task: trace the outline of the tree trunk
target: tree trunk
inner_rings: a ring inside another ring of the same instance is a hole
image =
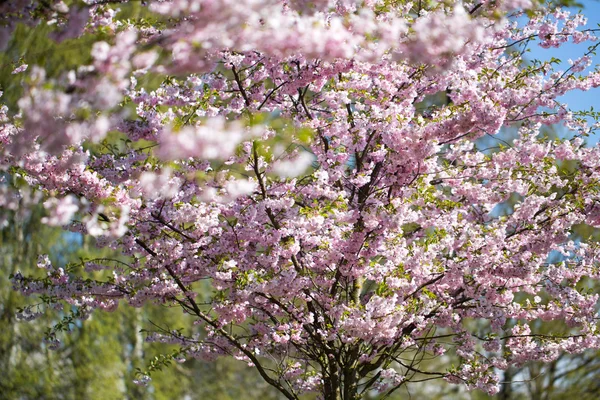
[[[501,390],[499,394],[499,400],[510,400],[512,397],[512,380],[514,375],[514,371],[510,366],[504,371],[503,378],[504,383],[502,385]]]

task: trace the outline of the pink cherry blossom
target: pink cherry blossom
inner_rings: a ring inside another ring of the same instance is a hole
[[[41,296],[48,309],[66,303],[79,319],[121,306],[165,305],[192,318],[198,330],[149,333],[147,340],[180,346],[176,359],[231,357],[248,365],[289,400],[311,392],[327,400],[356,399],[373,389],[386,394],[424,378],[436,378],[493,395],[499,390],[499,371],[531,361],[551,362],[562,354],[600,348],[597,320],[598,294],[585,291],[578,282],[599,279],[600,244],[576,235],[582,224],[600,227],[600,146],[586,146],[583,139],[598,128],[559,100],[568,92],[599,87],[600,73],[587,72],[597,45],[596,30],[586,28],[584,16],[545,8],[530,9],[530,1],[408,3],[368,1],[174,0],[148,2],[151,19],[123,20],[116,6],[105,4],[79,8],[57,1],[31,12],[30,1],[0,4],[0,47],[18,23],[51,30],[53,39],[88,40],[102,33],[89,50],[89,65],[51,73],[33,63],[14,76],[24,87],[18,103],[0,107],[0,206],[24,214],[32,204],[44,202],[45,223],[94,237],[97,245],[120,252],[124,264],[85,262],[81,270],[95,273],[96,279],[84,279],[78,268],[55,268],[44,255],[37,262],[47,275],[41,278],[13,275],[12,286],[26,296]],[[593,46],[563,70],[547,59],[531,63],[523,58],[527,46],[558,47],[570,41]],[[567,132],[566,139],[546,140],[542,135],[547,127],[557,123]],[[453,367],[441,368],[418,360],[437,357],[455,359]],[[46,341],[51,348],[61,347],[59,326],[50,330]],[[543,334],[541,328],[550,323],[563,327],[564,335]],[[29,321],[42,311],[25,309],[19,317]],[[149,374],[141,373],[136,383],[151,384]]]

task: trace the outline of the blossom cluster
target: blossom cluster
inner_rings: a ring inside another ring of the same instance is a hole
[[[522,50],[526,45],[559,46],[568,41],[598,43],[582,16],[536,8],[528,1],[418,3],[379,1],[174,0],[148,2],[157,25],[120,19],[116,5],[67,6],[60,2],[46,2],[54,11],[34,15],[10,2],[1,4],[34,26],[56,18],[55,36],[105,35],[90,48],[90,64],[50,79],[40,66],[17,67],[25,89],[17,105],[0,109],[0,167],[26,182],[20,188],[0,181],[0,206],[15,209],[28,206],[23,195],[28,189],[44,197],[45,223],[95,237],[99,245],[118,250],[130,262],[92,260],[76,268],[55,267],[42,256],[43,277],[13,276],[13,287],[27,295],[43,295],[50,306],[67,302],[84,318],[95,309],[110,311],[121,305],[165,304],[178,306],[197,321],[196,330],[151,333],[148,340],[180,345],[180,356],[208,359],[230,355],[256,368],[261,377],[291,400],[306,392],[318,392],[326,399],[335,399],[339,390],[354,399],[371,389],[390,392],[425,375],[493,393],[498,391],[499,371],[533,360],[552,361],[562,353],[600,347],[596,315],[598,295],[582,290],[582,279],[599,280],[599,244],[573,238],[578,225],[600,226],[600,147],[587,147],[583,139],[594,131],[559,100],[564,93],[600,86],[600,73],[587,71],[589,53],[562,71],[552,62],[525,63]],[[451,355],[459,361],[455,367],[435,371],[417,361],[426,355]],[[573,132],[569,140],[547,140],[541,133],[556,123]],[[553,336],[538,333],[540,322],[561,321],[564,331]],[[501,133],[511,128],[517,134],[512,140]],[[32,319],[37,313],[27,309],[20,317]],[[54,330],[48,343],[60,346]],[[271,369],[264,367],[265,360],[278,360]],[[513,21],[517,17],[529,18],[524,26]]]

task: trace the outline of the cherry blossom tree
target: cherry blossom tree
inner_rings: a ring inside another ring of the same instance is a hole
[[[600,148],[584,145],[596,126],[561,102],[564,93],[600,86],[600,73],[588,67],[599,42],[583,16],[525,0],[418,2],[382,0],[180,0],[139,2],[85,2],[27,1],[0,3],[2,45],[9,46],[14,29],[46,29],[55,42],[92,43],[87,64],[61,71],[46,71],[43,65],[14,64],[14,79],[22,79],[22,93],[1,110],[0,161],[5,176],[0,202],[3,207],[25,209],[43,196],[47,223],[96,238],[98,245],[116,249],[130,261],[92,260],[56,269],[42,254],[39,264],[41,276],[11,276],[15,289],[42,302],[23,311],[23,318],[33,318],[51,307],[63,310],[64,319],[47,333],[47,346],[59,347],[61,334],[96,310],[112,311],[121,306],[161,305],[195,320],[196,331],[153,329],[146,340],[174,344],[177,351],[157,358],[139,377],[139,383],[148,383],[151,371],[187,358],[233,357],[255,368],[260,377],[290,400],[312,391],[327,400],[354,400],[376,391],[386,396],[411,383],[435,378],[496,394],[502,370],[534,360],[550,363],[562,354],[600,348],[600,332],[596,324],[598,295],[587,288],[598,277],[599,244],[570,236],[577,225],[600,226]],[[525,56],[528,46],[557,47],[569,42],[582,43],[588,49],[565,70],[555,60],[527,62]],[[544,126],[561,124],[572,132],[568,140],[546,140],[540,133]],[[434,369],[424,360],[451,355],[460,361],[447,370]],[[518,129],[518,138],[510,143],[497,134],[504,128]],[[509,214],[501,211],[509,198],[518,201]],[[577,167],[567,171],[560,166],[568,161]],[[541,330],[546,322],[559,329]]]

